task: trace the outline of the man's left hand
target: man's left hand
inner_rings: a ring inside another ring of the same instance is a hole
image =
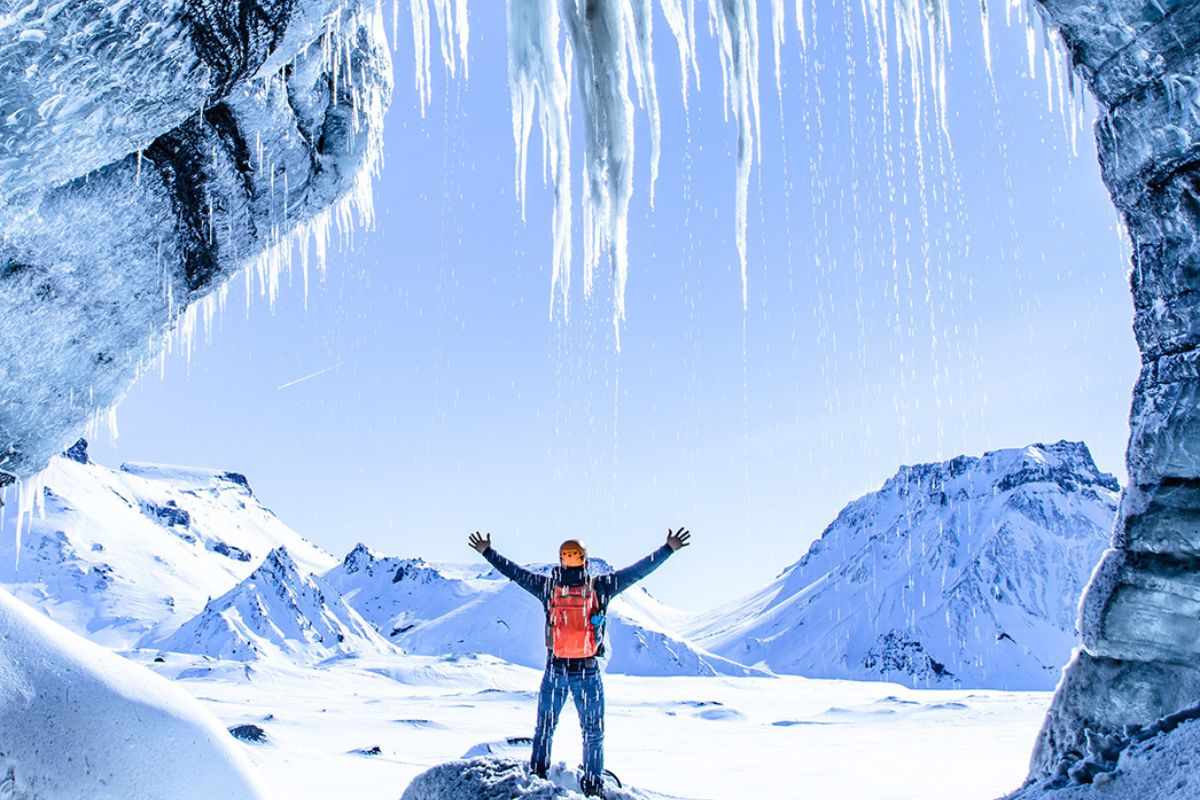
[[[671,547],[672,552],[676,552],[684,547],[689,546],[691,533],[681,526],[677,531],[672,531],[668,528],[667,545]]]

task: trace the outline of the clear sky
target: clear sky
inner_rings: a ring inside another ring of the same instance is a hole
[[[813,0],[815,43],[784,45],[782,103],[775,92],[766,3],[762,12],[762,160],[752,179],[749,210],[749,308],[744,311],[734,235],[734,126],[724,120],[716,45],[699,26],[702,88],[683,114],[677,51],[662,19],[656,17],[657,71],[663,118],[662,164],[653,210],[648,203],[649,149],[644,113],[639,111],[626,324],[616,352],[606,270],[590,303],[583,300],[577,262],[570,323],[549,317],[550,194],[540,186],[540,143],[532,144],[527,223],[516,204],[502,2],[471,3],[470,81],[446,79],[435,59],[433,104],[421,117],[405,16],[395,54],[397,86],[386,129],[386,168],[376,188],[377,225],[331,256],[327,277],[303,295],[298,272],[272,312],[260,297],[245,310],[239,276],[212,341],[146,375],[118,408],[120,438],[93,442],[93,457],[105,464],[138,459],[245,471],[255,492],[291,526],[340,557],[360,540],[387,554],[469,562],[468,531],[492,531],[496,548],[521,561],[551,560],[562,537],[583,537],[598,557],[628,563],[661,543],[669,526],[690,526],[695,545],[653,577],[647,588],[669,603],[695,611],[755,589],[799,557],[845,503],[877,487],[901,465],[1063,438],[1086,440],[1101,467],[1122,477],[1129,398],[1137,367],[1123,247],[1096,163],[1089,121],[1074,152],[1060,111],[1048,109],[1041,51],[1031,78],[1024,29],[992,20],[993,81],[985,68],[976,8],[956,9],[948,98],[951,147],[911,133],[912,98],[892,88],[888,130],[883,125],[883,94],[857,5]]]

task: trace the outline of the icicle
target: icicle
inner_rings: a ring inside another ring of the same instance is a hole
[[[18,507],[15,528],[15,561],[14,568],[19,570],[22,538],[22,525],[24,524],[26,534],[32,530],[33,516],[36,511],[40,517],[44,518],[44,478],[40,473],[32,477],[25,479],[17,478]]]
[[[467,4],[466,0],[433,0],[435,13],[439,31],[439,43],[443,61],[451,77],[456,76],[458,65],[462,64],[464,80],[467,76],[467,51],[469,35]],[[428,11],[425,15],[426,35],[426,47],[428,40]],[[428,53],[425,54],[426,69],[428,69]]]
[[[624,318],[624,294],[628,269],[627,233],[629,204],[633,189],[632,172],[634,149],[633,110],[628,91],[629,76],[625,55],[629,46],[624,13],[616,2],[580,8],[587,0],[571,0],[564,5],[566,26],[571,36],[577,80],[581,92],[587,136],[584,152],[585,165],[582,210],[584,229],[584,295],[590,297],[596,268],[603,253],[608,253],[613,266],[614,284],[614,325],[617,329]]]
[[[516,185],[522,216],[524,220],[528,146],[534,114],[537,110],[544,151],[543,171],[548,164],[554,192],[552,231],[553,248],[550,311],[552,316],[556,296],[561,296],[564,318],[567,314],[570,283],[572,201],[570,163],[569,87],[559,55],[561,19],[557,0],[508,0],[507,11],[509,84],[512,107],[512,120],[516,159]]]
[[[1035,33],[1031,24],[1026,29],[1026,37],[1028,64],[1029,73],[1031,78],[1036,78],[1036,44]]]
[[[784,6],[784,0],[771,0],[771,6],[772,18],[771,23],[773,44],[774,72],[777,95],[782,96],[781,59],[781,49],[785,39],[785,32],[786,16]]]
[[[634,74],[642,107],[646,108],[651,128],[651,157],[650,208],[654,208],[655,187],[659,171],[661,152],[661,122],[653,57],[652,21],[653,11],[650,0],[632,0],[632,26],[637,45],[636,51],[631,49],[631,58],[634,68]]]
[[[693,19],[694,15],[694,0],[660,0],[660,8],[677,44],[680,59],[682,99],[685,115],[688,111],[689,65],[699,87],[699,70],[697,61]]]
[[[117,412],[117,407],[115,404],[108,409],[107,418],[107,429],[110,444],[115,444],[119,437],[119,430]]]
[[[987,0],[980,0],[980,16],[985,64],[990,79],[992,75],[992,61],[989,14]]]
[[[743,309],[748,309],[747,241],[746,230],[750,171],[756,148],[761,152],[757,139],[760,128],[758,77],[759,51],[755,0],[708,0],[710,23],[717,34],[721,58],[724,93],[727,113],[732,111],[738,129],[735,230],[741,272]]]
[[[424,117],[429,104],[430,86],[430,65],[429,53],[430,25],[428,0],[409,0],[410,15],[412,20],[415,69],[415,83],[418,92],[421,116]]]

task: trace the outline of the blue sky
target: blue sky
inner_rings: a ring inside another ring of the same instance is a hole
[[[527,223],[516,203],[502,3],[471,5],[470,81],[447,80],[436,61],[433,104],[420,115],[405,18],[395,53],[397,87],[386,129],[386,167],[376,189],[377,225],[331,256],[327,277],[303,295],[298,274],[273,311],[257,297],[246,312],[239,277],[212,341],[144,377],[119,407],[120,438],[92,445],[102,464],[134,459],[243,470],[260,497],[294,528],[340,556],[361,540],[386,553],[467,562],[466,533],[491,530],[497,548],[520,561],[549,560],[562,537],[583,537],[596,555],[627,563],[661,543],[669,526],[689,525],[696,545],[654,577],[648,588],[668,602],[696,610],[755,589],[798,558],[844,504],[881,484],[899,465],[1064,438],[1086,440],[1101,467],[1121,476],[1129,400],[1137,366],[1122,246],[1095,160],[1089,122],[1074,154],[1060,112],[1047,109],[1044,77],[1027,75],[1026,30],[992,21],[993,81],[985,70],[975,9],[957,9],[948,93],[952,152],[929,137],[919,160],[914,135],[898,129],[912,107],[893,89],[890,131],[882,129],[882,94],[855,5],[817,3],[814,46],[785,45],[783,103],[775,93],[766,5],[762,12],[762,162],[752,178],[749,212],[749,304],[744,312],[734,236],[734,127],[724,120],[716,46],[699,25],[702,88],[684,118],[676,46],[658,17],[656,62],[663,119],[663,154],[654,210],[648,203],[649,149],[644,113],[639,111],[626,324],[615,349],[606,270],[590,303],[581,297],[577,262],[570,323],[549,317],[550,194],[540,186],[540,144],[532,145]],[[578,188],[581,153],[572,160]]]

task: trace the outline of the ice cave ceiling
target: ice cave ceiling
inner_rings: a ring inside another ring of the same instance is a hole
[[[391,94],[391,66],[381,7],[367,0],[104,2],[57,4],[37,0],[0,5],[0,390],[0,478],[27,479],[119,399],[172,332],[213,309],[227,278],[242,268],[256,269],[265,291],[272,292],[281,260],[324,247],[330,227],[370,213],[370,180],[379,165],[383,113]],[[1066,673],[1036,748],[1032,774],[1042,776],[1083,745],[1083,729],[1110,730],[1160,717],[1200,697],[1200,264],[1200,4],[1192,0],[1036,0],[1039,15],[1058,35],[1101,109],[1096,134],[1103,176],[1134,245],[1131,284],[1142,365],[1130,414],[1129,476],[1115,538],[1082,604],[1083,648]],[[542,128],[553,192],[554,283],[564,314],[572,261],[570,227],[576,202],[583,228],[585,286],[605,255],[617,273],[614,323],[621,324],[628,200],[632,187],[633,92],[649,110],[655,163],[659,117],[652,61],[651,17],[661,12],[678,46],[685,87],[695,64],[697,10],[692,0],[509,0],[509,71],[519,175],[524,175],[531,126]],[[745,265],[746,194],[756,154],[760,75],[757,0],[707,0],[732,123],[738,127],[736,220],[739,255]],[[889,30],[937,98],[938,74],[944,67],[944,4],[867,0],[862,9],[884,42]],[[466,71],[467,2],[412,0],[419,84],[428,92],[429,44],[434,21],[448,66]],[[579,86],[586,164],[574,194],[569,159],[568,83]],[[771,0],[769,25],[778,53],[786,4]],[[563,42],[575,56],[564,62]]]

